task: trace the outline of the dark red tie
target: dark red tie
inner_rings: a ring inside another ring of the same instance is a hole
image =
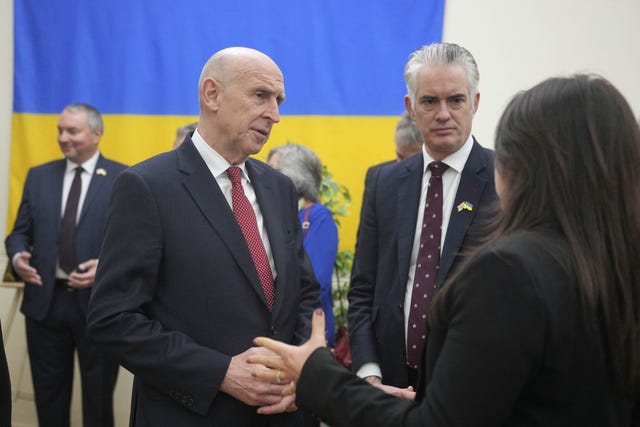
[[[411,305],[409,313],[407,336],[407,364],[416,370],[421,363],[421,358],[427,335],[427,313],[431,299],[435,292],[440,256],[443,194],[442,175],[449,166],[441,162],[431,162],[428,166],[431,172],[427,190],[420,242],[412,291]]]
[[[275,288],[272,273],[266,251],[258,229],[255,213],[249,201],[246,197],[241,182],[241,168],[234,166],[230,166],[227,171],[228,176],[232,184],[232,208],[237,221],[241,228],[243,234],[248,246],[265,294],[269,309],[272,309],[275,296]]]
[[[62,219],[59,240],[59,267],[69,275],[76,267],[75,236],[77,213],[82,186],[81,177],[83,170],[82,166],[75,169],[75,175],[68,194],[65,210]]]

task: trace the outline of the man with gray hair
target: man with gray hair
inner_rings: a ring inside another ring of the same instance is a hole
[[[406,95],[404,100],[407,113],[415,122],[424,141],[422,153],[398,163],[378,169],[370,179],[370,188],[365,192],[349,293],[349,335],[353,365],[358,375],[375,384],[385,384],[397,387],[416,386],[417,371],[428,334],[427,322],[430,304],[435,292],[460,263],[461,257],[477,240],[484,231],[483,225],[492,217],[491,207],[496,197],[493,176],[493,152],[479,145],[471,133],[472,123],[480,98],[478,87],[479,75],[475,60],[467,50],[460,46],[448,43],[436,43],[421,48],[411,54],[405,68]]]
[[[197,126],[197,122],[193,122],[179,127],[176,131],[176,135],[174,140],[173,147],[175,150],[179,145],[183,143],[187,135],[191,135],[196,130]]]
[[[25,283],[24,294],[21,310],[25,315],[27,341],[39,427],[69,426],[74,367],[74,353],[77,352],[82,383],[82,396],[83,422],[85,426],[114,426],[112,396],[118,369],[117,364],[106,358],[87,338],[86,325],[86,314],[98,263],[111,191],[114,181],[125,165],[104,158],[97,149],[104,131],[101,114],[91,105],[79,103],[67,106],[62,112],[58,121],[58,144],[64,157],[30,169],[25,180],[23,195],[13,230],[6,240],[6,248],[13,270]]]
[[[416,126],[414,121],[408,113],[404,112],[401,117],[396,126],[394,137],[396,160],[401,161],[414,155],[422,151],[423,138]]]
[[[365,176],[364,191],[364,195],[371,191],[373,179],[377,174],[381,168],[403,160],[421,152],[422,151],[423,139],[413,120],[405,110],[398,122],[394,134],[394,138],[396,159],[377,164],[368,168]],[[360,216],[362,220],[362,210]]]

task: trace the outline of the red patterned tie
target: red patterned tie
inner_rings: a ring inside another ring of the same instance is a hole
[[[275,296],[275,288],[272,273],[266,251],[259,233],[255,213],[249,201],[246,197],[241,182],[241,168],[234,166],[230,166],[227,171],[228,176],[232,184],[232,208],[237,221],[240,226],[248,246],[265,294],[269,309],[272,309]]]
[[[59,240],[59,251],[58,255],[60,268],[69,275],[76,267],[75,240],[75,232],[77,216],[77,210],[79,203],[81,188],[81,175],[84,170],[81,166],[75,169],[75,175],[70,188],[61,224]]]
[[[407,364],[416,370],[420,364],[427,333],[427,313],[431,299],[435,291],[437,273],[439,268],[441,239],[443,191],[442,182],[442,175],[449,166],[441,162],[431,162],[428,166],[431,171],[431,176],[429,180],[424,212],[422,230],[420,236],[420,245],[417,258],[408,323],[407,338]]]

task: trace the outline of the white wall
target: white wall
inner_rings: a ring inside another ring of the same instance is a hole
[[[483,145],[492,147],[495,127],[502,111],[513,94],[529,87],[548,77],[585,72],[598,73],[609,79],[625,96],[638,116],[640,112],[640,57],[638,46],[640,42],[640,1],[636,0],[446,0],[443,41],[460,43],[473,54],[479,66],[481,100],[475,120],[473,133]]]
[[[443,40],[462,44],[476,57],[480,70],[481,103],[474,124],[474,134],[484,146],[493,146],[494,128],[503,108],[513,94],[551,76],[572,74],[578,72],[596,72],[610,79],[629,100],[637,117],[640,113],[640,56],[637,51],[640,40],[640,26],[636,22],[640,16],[640,0],[447,0]],[[13,0],[0,0],[0,237],[5,237],[8,197],[8,175],[13,75]],[[25,350],[16,337],[24,332],[20,328],[21,315],[18,315],[7,351],[13,371],[19,366]],[[120,378],[117,401],[118,425],[126,426],[127,395],[130,378],[125,372]],[[5,325],[14,290],[0,289],[0,315]],[[19,406],[20,419],[34,419],[33,408]],[[5,269],[4,245],[0,245],[0,268]]]

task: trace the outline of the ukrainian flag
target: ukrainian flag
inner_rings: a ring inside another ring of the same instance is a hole
[[[260,158],[264,158],[271,147],[293,141],[308,146],[318,154],[338,182],[350,188],[353,198],[350,215],[341,220],[341,249],[353,249],[366,167],[394,157],[393,133],[404,103],[403,69],[409,54],[420,46],[441,40],[444,0],[318,0],[230,1],[184,0],[90,0],[23,0],[14,2],[15,24],[15,76],[11,152],[9,230],[13,224],[28,167],[61,157],[56,139],[58,115],[67,103],[85,102],[96,106],[104,114],[105,132],[100,148],[104,155],[130,165],[170,148],[177,127],[196,120],[198,112],[197,82],[202,65],[214,51],[231,46],[253,47],[271,56],[283,71],[287,98],[281,109],[282,116]]]

